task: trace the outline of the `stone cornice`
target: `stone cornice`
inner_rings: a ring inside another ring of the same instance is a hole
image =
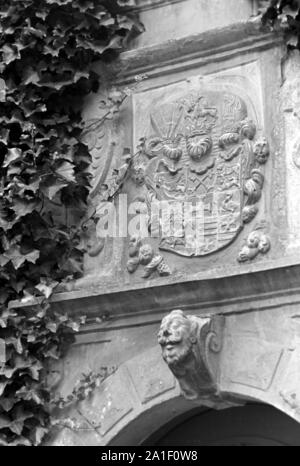
[[[135,80],[136,75],[146,73],[149,78],[183,70],[187,70],[197,65],[202,66],[212,62],[221,61],[232,57],[238,54],[245,53],[254,50],[268,49],[283,42],[283,36],[277,33],[263,32],[261,29],[261,25],[250,21],[238,23],[225,28],[210,31],[174,40],[170,40],[159,44],[141,48],[122,53],[115,69],[119,75],[119,82],[127,83]]]
[[[227,272],[199,274],[173,283],[163,284],[156,280],[141,284],[131,288],[122,287],[118,290],[88,289],[78,291],[59,293],[53,296],[51,300],[53,307],[60,311],[73,315],[87,315],[87,325],[83,327],[77,343],[85,342],[99,334],[96,340],[101,340],[101,333],[127,327],[138,327],[148,325],[158,324],[163,316],[172,309],[180,308],[194,315],[228,314],[254,311],[258,311],[292,305],[299,306],[300,302],[300,272],[299,257],[293,265],[290,260],[272,261],[251,265],[246,271],[238,267]],[[15,308],[26,307],[21,303],[14,302],[10,305]],[[101,322],[102,315],[110,316],[107,320]],[[37,302],[26,305],[32,307]],[[94,322],[97,317],[99,322]]]

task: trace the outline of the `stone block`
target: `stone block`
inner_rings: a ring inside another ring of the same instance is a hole
[[[140,400],[142,404],[144,404],[168,391],[169,391],[175,388],[175,379],[162,359],[159,348],[154,348],[143,354],[143,353],[127,362],[126,366],[128,370],[133,384]]]
[[[103,436],[105,435],[120,421],[134,409],[134,402],[128,386],[128,382],[124,376],[122,371],[118,371],[117,373],[111,376],[97,389],[95,391],[91,398],[82,402],[78,409],[80,413],[88,422],[92,426]]]

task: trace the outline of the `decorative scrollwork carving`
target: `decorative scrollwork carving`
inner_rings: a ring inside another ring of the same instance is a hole
[[[240,131],[242,136],[250,140],[251,140],[255,137],[256,131],[256,126],[254,122],[253,121],[249,119],[246,119],[241,122],[241,126]]]
[[[235,144],[239,142],[240,136],[238,133],[234,132],[231,133],[226,133],[221,136],[219,140],[219,146],[223,149],[233,144]]]
[[[199,160],[205,155],[209,153],[209,152],[212,148],[213,142],[212,144],[212,139],[209,137],[202,138],[204,137],[200,135],[193,135],[187,139],[187,151],[190,156],[195,160]]]
[[[163,318],[158,335],[158,341],[161,346],[163,358],[178,381],[180,385],[182,393],[186,399],[196,399],[211,394],[218,395],[218,372],[211,359],[221,351],[222,347],[224,320],[224,316],[214,316],[207,318],[186,315],[180,310],[175,310]]]

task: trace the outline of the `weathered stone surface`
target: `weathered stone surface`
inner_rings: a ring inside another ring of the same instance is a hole
[[[163,362],[158,348],[154,348],[149,351],[141,354],[132,359],[126,363],[132,382],[137,392],[142,404],[145,404],[156,397],[175,388],[175,380],[172,374],[165,370],[165,365]]]
[[[90,400],[81,403],[79,407],[79,412],[95,430],[103,436],[108,432],[127,415],[134,409],[134,401],[129,391],[127,382],[122,372],[120,371],[106,380],[103,384],[100,389],[96,391]]]
[[[252,337],[235,335],[230,343],[231,343],[231,348],[228,357],[231,361],[235,361],[235,364],[232,364],[230,372],[230,382],[251,387],[265,391],[269,389],[276,374],[276,371],[281,359],[283,351],[281,348],[276,345],[267,345],[264,341],[260,341],[257,337]],[[241,352],[243,352],[248,362],[246,365],[244,359],[236,360],[235,355]]]
[[[221,338],[212,327],[199,342],[201,351],[206,352],[205,361],[209,361],[211,353],[215,353],[211,374],[215,374],[218,385],[218,391],[206,390],[201,386],[196,400],[184,401],[184,397],[178,397],[179,391],[171,372],[166,364],[158,361],[159,347],[153,347],[127,361],[94,392],[93,396],[81,403],[68,416],[76,420],[76,426],[73,430],[67,429],[57,432],[52,440],[52,444],[58,445],[65,444],[89,445],[104,444],[132,445],[131,439],[140,442],[150,433],[154,415],[157,422],[153,430],[180,412],[187,412],[195,406],[204,406],[221,409],[254,400],[274,406],[300,422],[299,364],[300,360],[300,330],[298,306],[269,309],[258,312],[236,313],[225,315]],[[195,314],[192,320],[202,322],[208,322],[215,319]],[[201,383],[198,375],[194,374],[194,384]],[[190,381],[193,375],[193,367],[190,365]],[[182,377],[175,371],[175,377]],[[185,397],[187,393],[183,390]]]
[[[299,249],[300,243],[300,220],[299,201],[300,183],[299,160],[299,147],[300,141],[299,137],[300,123],[300,85],[298,75],[300,70],[299,51],[294,51],[285,62],[284,67],[284,75],[285,79],[282,90],[282,108],[285,126],[285,147],[286,159],[287,181],[286,189],[287,201],[288,224],[289,230],[289,247],[290,251]]]
[[[145,32],[132,43],[131,47],[136,48],[159,43],[164,41],[186,36],[216,28],[220,28],[224,26],[248,19],[254,11],[252,0],[227,0],[226,4],[221,0],[217,0],[213,2],[208,0],[186,0],[142,1],[137,3],[141,8],[140,15],[141,19],[145,26]]]

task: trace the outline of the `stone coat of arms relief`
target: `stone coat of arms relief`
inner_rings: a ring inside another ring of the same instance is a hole
[[[155,276],[167,276],[173,271],[164,255],[164,251],[188,258],[204,257],[225,248],[236,239],[246,223],[253,222],[253,226],[244,239],[244,244],[235,258],[240,262],[250,261],[260,254],[265,254],[270,248],[270,241],[262,223],[253,221],[258,214],[260,201],[264,187],[265,169],[270,153],[268,141],[257,127],[256,117],[249,108],[249,100],[242,97],[234,88],[211,85],[183,91],[153,104],[149,103],[145,114],[140,114],[143,110],[141,104],[135,116],[135,123],[139,126],[138,135],[139,143],[138,152],[132,156],[129,149],[124,152],[123,141],[126,130],[124,124],[120,130],[116,123],[106,122],[99,127],[95,118],[90,121],[86,131],[87,141],[93,157],[93,181],[90,197],[92,210],[97,213],[101,205],[108,202],[114,204],[116,195],[124,191],[133,194],[132,201],[138,200],[143,203],[148,215],[149,238],[141,238],[137,235],[127,238],[127,271],[131,274],[142,268],[140,276],[145,279]],[[97,214],[88,233],[88,255],[93,258],[101,254],[104,260],[112,264],[119,254],[105,249],[104,245],[113,243],[97,235]],[[154,204],[166,202],[171,209],[177,206],[182,210],[179,229],[174,217],[165,216],[152,209]],[[192,212],[192,219],[198,218],[198,222],[188,222],[185,214],[196,205],[201,208]],[[130,177],[130,188],[125,186]],[[132,192],[132,180],[135,186]],[[140,126],[139,119],[144,120]]]
[[[171,205],[180,203],[185,210],[195,203],[202,205],[200,212],[195,214],[201,216],[201,232],[186,224],[183,215],[181,234],[177,234],[175,225],[163,225],[164,219],[160,218],[160,230],[159,249],[188,257],[201,257],[217,251],[229,245],[237,236],[245,224],[251,222],[258,212],[258,205],[264,185],[264,166],[269,156],[269,144],[265,137],[258,134],[255,122],[249,118],[247,106],[244,100],[234,92],[211,90],[193,91],[175,100],[155,106],[150,112],[148,135],[142,138],[141,151],[133,163],[133,176],[138,184],[144,183],[146,206],[156,201],[166,201]],[[260,230],[257,235],[263,247],[254,246],[248,241],[238,257],[238,261],[250,260],[260,252],[265,254],[270,246],[269,238]],[[153,218],[152,216],[148,226],[151,231]],[[246,246],[252,250],[247,255]]]

